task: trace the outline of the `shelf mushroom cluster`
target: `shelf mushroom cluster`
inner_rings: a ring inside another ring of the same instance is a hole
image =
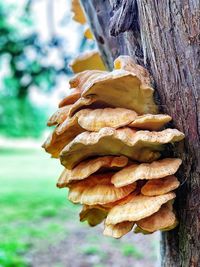
[[[82,7],[80,1],[81,0],[72,0],[71,3],[71,10],[73,15],[72,19],[77,22],[84,26],[85,28],[84,34],[85,38],[93,40],[94,38],[92,33],[90,29],[87,24],[87,20]]]
[[[51,117],[48,122],[49,126],[56,125],[52,133],[43,145],[46,151],[56,158],[60,158],[61,164],[65,167],[57,183],[58,188],[69,187],[68,197],[71,202],[81,204],[80,221],[87,221],[90,226],[94,226],[104,221],[104,235],[120,238],[134,228],[134,233],[151,233],[157,230],[170,230],[178,224],[172,205],[175,195],[174,191],[179,185],[179,181],[174,175],[181,164],[181,159],[175,158],[165,158],[164,154],[167,144],[181,141],[185,135],[176,129],[163,128],[171,119],[169,115],[158,114],[158,110],[153,98],[154,91],[151,86],[148,72],[142,67],[135,64],[129,56],[119,56],[114,63],[114,70],[110,72],[98,70],[89,70],[78,73],[70,80],[71,94],[65,97],[59,104],[59,108]]]

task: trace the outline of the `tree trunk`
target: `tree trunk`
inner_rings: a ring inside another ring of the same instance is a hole
[[[175,204],[180,224],[176,229],[162,235],[161,254],[162,262],[162,266],[169,267],[195,267],[200,266],[200,210],[199,206],[200,196],[200,100],[200,45],[200,4],[199,0],[168,0],[164,1],[152,0],[82,0],[82,4],[87,15],[89,23],[97,41],[101,53],[106,64],[111,68],[113,64],[113,60],[120,54],[126,54],[131,55],[136,62],[146,67],[150,72],[154,80],[154,86],[159,99],[159,104],[162,111],[172,116],[174,126],[185,133],[186,137],[184,143],[180,144],[176,149],[176,155],[180,156],[183,160],[183,165],[178,175],[181,182],[181,186],[177,193],[177,198]]]

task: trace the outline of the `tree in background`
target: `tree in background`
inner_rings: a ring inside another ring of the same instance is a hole
[[[11,16],[16,16],[15,6],[6,4],[5,1],[0,1],[0,67],[1,71],[5,72],[1,78],[0,91],[0,134],[4,134],[8,136],[19,137],[39,137],[44,129],[47,113],[44,107],[35,106],[31,101],[29,94],[31,88],[35,87],[47,93],[54,89],[61,75],[70,75],[71,72],[68,66],[71,56],[64,51],[63,47],[67,45],[61,37],[55,34],[53,34],[48,42],[41,41],[39,34],[34,30],[34,20],[31,11],[31,5],[33,1],[28,1],[24,7],[24,11],[22,16],[18,18],[16,24],[11,24],[9,20]],[[58,51],[61,63],[59,67],[48,62],[48,58],[54,49]],[[90,46],[84,38],[82,38],[79,50]],[[65,19],[67,24],[67,14]],[[51,13],[48,18],[51,19]]]

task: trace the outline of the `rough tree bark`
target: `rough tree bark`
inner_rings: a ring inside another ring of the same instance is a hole
[[[168,0],[164,1],[154,0],[82,0],[82,4],[87,15],[89,23],[97,41],[101,53],[108,67],[111,68],[113,64],[113,60],[120,54],[127,54],[132,56],[136,62],[145,66],[150,72],[154,80],[154,86],[159,96],[159,103],[162,110],[173,117],[174,126],[186,134],[185,142],[177,147],[176,152],[183,160],[183,164],[182,168],[179,172],[179,178],[182,184],[177,193],[176,207],[180,223],[178,228],[172,231],[163,234],[161,249],[162,266],[169,267],[195,267],[200,266],[200,210],[199,206],[200,196],[200,81],[200,4],[199,0]]]

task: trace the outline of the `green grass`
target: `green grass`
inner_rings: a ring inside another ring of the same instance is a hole
[[[132,244],[123,244],[121,248],[121,251],[123,255],[129,257],[127,256],[131,256],[135,258],[136,259],[142,259],[144,256],[142,252],[136,247]]]
[[[0,150],[0,160],[1,164],[0,173],[0,213],[1,211],[0,222],[1,227],[0,236],[0,266],[10,267],[15,266],[19,267],[27,266],[24,256],[31,247],[37,242],[42,242],[45,238],[45,242],[51,242],[54,238],[56,233],[61,233],[64,229],[63,222],[69,219],[76,209],[71,203],[66,200],[66,189],[58,190],[55,185],[62,168],[57,160],[50,159],[43,151],[33,150],[21,150]]]

